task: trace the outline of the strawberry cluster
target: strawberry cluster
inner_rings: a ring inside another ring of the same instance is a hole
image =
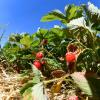
[[[36,52],[36,59],[33,63],[33,65],[35,65],[37,69],[39,69],[40,70],[43,64],[44,66],[45,62],[45,61],[41,59],[45,56],[44,55],[42,52],[38,52],[37,54]]]

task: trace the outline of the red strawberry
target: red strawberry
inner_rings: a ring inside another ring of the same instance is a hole
[[[33,65],[35,65],[37,69],[41,69],[42,65],[41,65],[40,61],[37,60],[33,62]]]
[[[39,59],[43,58],[43,56],[44,56],[42,52],[38,52],[36,55],[36,58]]]
[[[69,53],[66,53],[66,62],[70,63],[71,62],[75,62],[76,61],[76,57],[75,53],[71,52],[67,52]]]
[[[66,100],[79,100],[78,97],[79,96],[71,96]]]

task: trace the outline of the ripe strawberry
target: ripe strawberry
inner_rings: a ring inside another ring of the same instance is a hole
[[[79,96],[71,96],[66,100],[79,100],[78,97]]]
[[[37,60],[33,62],[33,65],[35,65],[37,69],[41,69],[42,65],[41,65],[40,61]]]
[[[36,58],[39,59],[43,58],[43,56],[44,56],[42,52],[38,52],[36,55]]]
[[[67,52],[69,53],[66,53],[66,62],[70,63],[71,62],[75,62],[76,61],[76,57],[75,53],[71,52]]]

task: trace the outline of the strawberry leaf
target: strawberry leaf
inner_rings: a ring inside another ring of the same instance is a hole
[[[100,100],[100,84],[99,86],[100,82],[100,79],[96,79],[96,78],[92,76],[93,77],[86,77],[85,74],[87,73],[80,72],[76,72],[71,75],[75,82],[79,87],[82,91],[90,97],[94,98],[96,100]]]

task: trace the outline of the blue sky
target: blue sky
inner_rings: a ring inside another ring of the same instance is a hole
[[[1,25],[6,26],[6,31],[3,39],[2,40],[2,44],[4,44],[7,40],[9,35],[12,33],[19,32],[17,33],[25,32],[29,32],[30,34],[34,33],[37,29],[38,27],[45,28],[50,28],[54,26],[54,24],[61,24],[57,21],[51,22],[45,22],[47,23],[40,22],[41,17],[46,14],[50,11],[56,9],[61,9],[59,10],[63,11],[65,5],[70,4],[74,4],[79,5],[83,3],[87,3],[89,1],[87,0],[0,0],[0,27]],[[100,8],[100,0],[89,0],[93,3]]]

